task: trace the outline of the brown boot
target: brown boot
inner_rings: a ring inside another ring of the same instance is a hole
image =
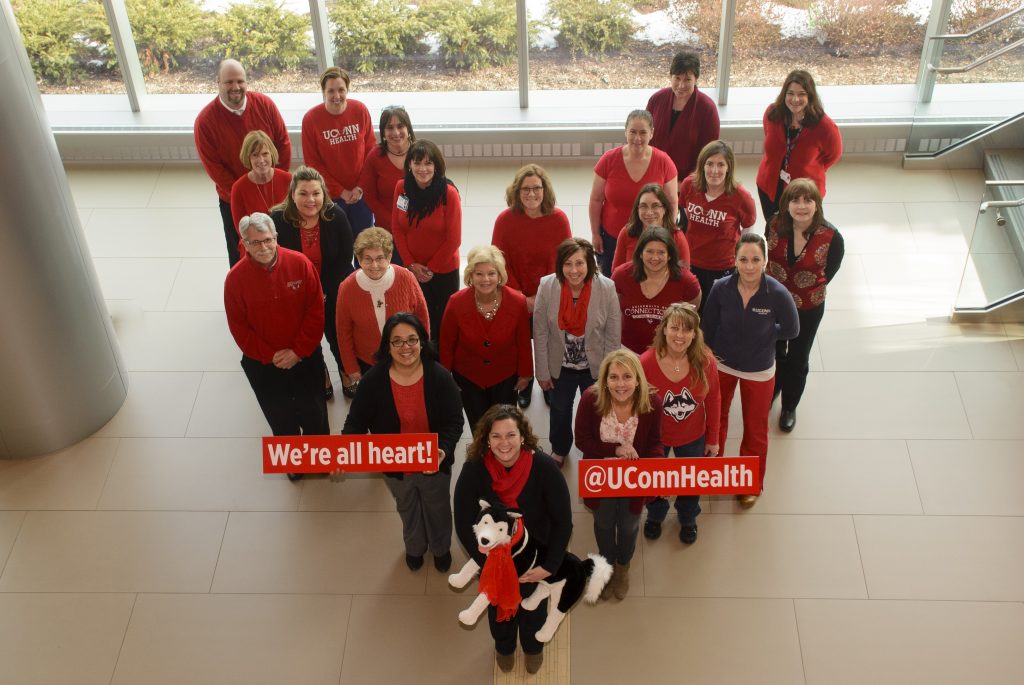
[[[614,569],[613,576],[609,584],[612,588],[612,592],[617,599],[622,600],[628,594],[629,586],[629,564],[620,564],[616,563]]]

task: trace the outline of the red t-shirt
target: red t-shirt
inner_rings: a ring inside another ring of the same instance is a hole
[[[565,212],[555,207],[551,214],[531,218],[524,213],[506,209],[496,219],[492,235],[492,244],[502,250],[505,258],[509,286],[518,290],[528,297],[535,297],[541,277],[554,272],[557,246],[571,236],[570,224]]]
[[[633,278],[633,263],[627,263],[615,269],[612,276],[619,298],[619,303],[622,314],[622,329],[621,344],[639,354],[648,348],[652,343],[655,330],[668,306],[673,303],[693,300],[699,293],[700,287],[696,278],[688,269],[684,269],[682,279],[677,281],[669,280],[659,293],[654,298],[646,298],[641,289],[641,284]]]
[[[405,207],[407,200],[404,195],[404,179],[396,186],[392,204],[392,222],[391,229],[400,255],[407,264],[423,264],[435,273],[447,273],[459,269],[459,248],[461,244],[461,234],[462,214],[459,193],[453,185],[447,184],[447,204],[439,203],[432,213],[410,225],[408,213]]]
[[[302,121],[302,145],[305,164],[318,170],[324,176],[331,198],[338,198],[343,190],[348,190],[357,186],[365,158],[374,150],[376,143],[368,110],[361,102],[348,98],[345,111],[338,115],[329,114],[324,104],[317,105],[305,114]]]
[[[613,259],[612,268],[614,269],[621,265],[632,261],[633,254],[639,241],[639,236],[635,238],[630,236],[628,232],[623,231],[619,236]],[[680,230],[674,228],[671,233],[679,254],[680,259],[685,265],[690,265],[690,249],[687,236]]]
[[[621,146],[604,153],[595,166],[595,173],[605,180],[604,201],[601,214],[601,223],[608,235],[617,236],[628,221],[635,200],[642,186],[648,183],[656,183],[660,185],[676,180],[677,170],[670,157],[664,151],[652,147],[652,155],[646,172],[638,181],[634,181],[627,171],[623,157],[623,150]]]
[[[735,249],[743,229],[752,226],[756,220],[756,211],[753,197],[739,184],[735,193],[722,195],[708,202],[706,194],[693,188],[693,176],[689,176],[682,183],[680,191],[680,209],[686,213],[688,223],[687,234],[693,266],[708,270],[723,270],[732,267],[735,262]]]
[[[641,364],[648,381],[662,401],[661,436],[664,445],[674,447],[692,443],[703,435],[707,445],[719,445],[720,397],[717,364],[712,353],[705,356],[704,372],[708,388],[696,381],[692,369],[686,377],[677,382],[671,382],[659,367],[654,350],[650,348],[640,356]]]

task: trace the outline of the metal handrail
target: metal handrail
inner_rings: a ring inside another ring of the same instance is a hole
[[[999,299],[982,306],[954,306],[953,310],[955,314],[983,314],[990,313],[1005,306],[1024,300],[1024,289],[1020,289]]]
[[[1016,200],[1005,200],[987,201],[980,204],[979,213],[984,214],[990,208],[1007,208],[1024,206],[1024,197]]]
[[[986,29],[1012,16],[1024,11],[1024,4],[1022,6],[988,22],[967,33],[961,34],[948,34],[932,36],[928,40],[936,40],[940,39],[951,40],[959,40],[969,38]]]
[[[985,183],[986,186],[1007,186],[1024,185],[1024,180],[986,180]]]
[[[962,67],[936,67],[929,63],[928,69],[940,74],[965,73],[1002,55],[1024,44],[1024,37],[1009,45],[1005,46],[994,51],[988,55],[979,59],[972,63]]]

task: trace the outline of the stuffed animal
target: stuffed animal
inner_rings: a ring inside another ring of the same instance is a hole
[[[612,568],[605,558],[596,554],[589,554],[586,562],[567,552],[557,571],[537,584],[536,590],[527,598],[521,600],[518,578],[544,559],[546,550],[530,538],[520,513],[499,503],[493,504],[480,499],[480,510],[473,527],[479,551],[487,556],[480,578],[480,592],[471,605],[459,614],[459,620],[466,625],[473,625],[490,603],[497,607],[497,621],[508,621],[514,616],[520,604],[526,611],[535,610],[546,596],[551,598],[545,623],[534,637],[542,643],[550,641],[569,609],[577,603],[581,596],[589,603],[594,604],[612,575]],[[449,576],[448,581],[455,588],[465,587],[481,567],[471,557],[460,571]]]

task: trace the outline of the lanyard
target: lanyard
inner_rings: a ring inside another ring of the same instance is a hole
[[[784,170],[787,169],[791,154],[803,129],[796,129],[795,133],[791,134],[792,129],[787,127],[786,132],[786,151],[783,159],[781,168]]]

